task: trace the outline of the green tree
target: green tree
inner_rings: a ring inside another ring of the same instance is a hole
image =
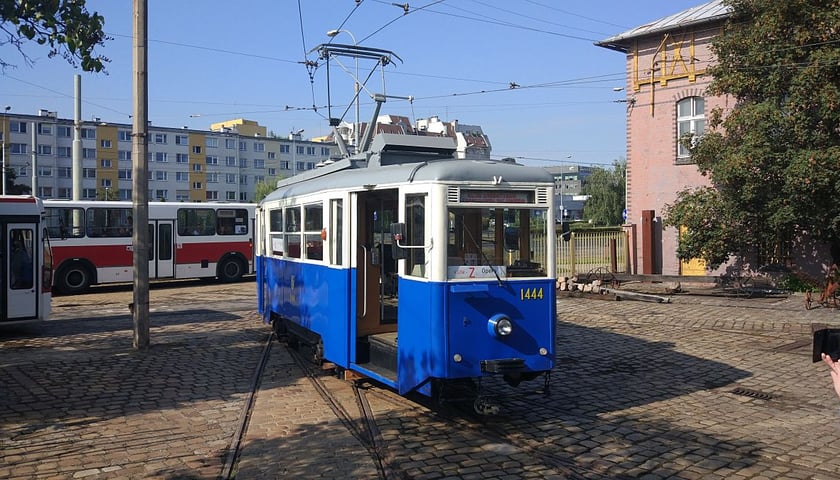
[[[269,194],[276,189],[277,178],[271,177],[264,181],[260,182],[255,185],[255,201],[259,202]]]
[[[583,193],[590,196],[584,205],[583,216],[596,225],[619,225],[623,223],[623,211],[625,207],[626,175],[626,160],[615,160],[611,169],[595,167],[583,188]]]
[[[837,34],[840,29],[840,11],[835,2],[815,0],[725,0],[733,9],[723,31],[712,43],[717,63],[707,71],[713,78],[708,94],[734,96],[734,108],[725,116],[721,109],[714,109],[707,118],[707,130],[700,138],[683,140],[702,174],[709,178],[711,186],[681,191],[675,202],[665,207],[664,224],[675,227],[685,226],[688,230],[681,238],[677,253],[680,259],[702,258],[714,269],[734,256],[748,261],[760,253],[768,261],[781,261],[791,241],[806,236],[840,247],[840,123],[840,51]]]
[[[0,45],[7,44],[14,46],[23,57],[27,64],[32,64],[32,59],[22,49],[29,40],[49,47],[48,55],[51,59],[58,54],[74,67],[79,66],[85,71],[104,71],[105,64],[111,60],[95,52],[97,46],[103,46],[108,38],[103,31],[104,18],[95,12],[91,13],[86,10],[85,0],[0,0]],[[0,67],[4,68],[12,66],[6,59],[0,58]]]
[[[6,187],[5,192],[9,195],[28,195],[31,191],[31,187],[26,185],[20,184],[15,183],[17,178],[17,170],[12,167],[6,167]]]

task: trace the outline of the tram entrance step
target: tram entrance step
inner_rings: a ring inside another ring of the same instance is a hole
[[[369,336],[370,354],[370,363],[387,369],[396,372],[397,370],[397,333],[390,333],[378,334]]]

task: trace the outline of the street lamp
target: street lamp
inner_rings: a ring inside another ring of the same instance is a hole
[[[290,136],[292,141],[293,165],[293,176],[296,175],[296,141],[299,136],[304,132],[304,129],[300,129],[296,130],[292,129],[290,132]]]
[[[7,140],[6,137],[6,130],[5,125],[8,112],[11,108],[11,106],[7,105],[4,108],[3,117],[0,121],[3,127],[2,144],[2,194],[5,195],[6,193],[6,185],[7,181],[6,174],[6,150],[5,145]]]
[[[358,81],[359,77],[358,57],[354,57],[355,67],[354,87],[355,101],[355,112],[354,135],[354,145],[356,153],[358,153],[359,147],[359,127],[360,129],[359,120],[360,115],[359,112],[359,105],[360,85]],[[349,30],[339,30],[335,29],[327,32],[326,35],[331,38],[333,38],[342,32],[348,34],[353,41],[354,46],[358,46],[358,45],[354,36]]]

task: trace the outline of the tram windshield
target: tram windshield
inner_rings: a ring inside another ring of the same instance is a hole
[[[465,268],[476,266],[493,266],[498,274],[510,277],[543,277],[547,275],[545,267],[548,245],[547,229],[552,227],[547,221],[548,217],[547,209],[517,208],[470,208],[459,207],[448,209],[449,229],[447,251],[447,270],[449,278],[472,278],[475,269]]]

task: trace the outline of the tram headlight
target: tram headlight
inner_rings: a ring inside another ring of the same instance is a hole
[[[503,314],[496,314],[488,320],[488,331],[491,336],[500,337],[505,337],[510,335],[513,330],[513,324],[509,317]]]

